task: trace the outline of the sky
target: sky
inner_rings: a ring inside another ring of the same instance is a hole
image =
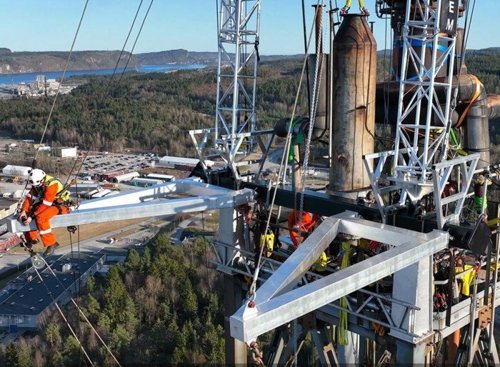
[[[85,4],[85,0],[0,0],[0,46],[16,51],[69,51]],[[221,0],[154,0],[153,4],[136,46],[134,53],[151,52],[183,48],[192,51],[217,51],[217,32],[216,5]],[[89,0],[87,8],[74,50],[121,50],[140,1],[141,0]],[[304,54],[304,49],[301,0],[261,0],[260,53],[264,55],[291,54]],[[478,49],[490,47],[500,47],[500,40],[497,36],[500,32],[500,26],[493,14],[500,14],[500,0],[477,0],[468,43],[468,49]],[[375,21],[374,31],[379,49],[391,48],[391,35],[388,22],[377,18],[374,14],[374,5],[376,0],[365,0],[365,4],[372,14],[369,21]],[[130,50],[147,8],[152,0],[143,0],[142,8],[126,50]],[[307,29],[311,26],[312,6],[318,0],[305,0],[307,12]],[[357,1],[353,0],[352,12],[357,11]],[[337,1],[339,6],[343,5],[343,0],[332,0],[333,5]],[[471,5],[475,0],[468,0]]]

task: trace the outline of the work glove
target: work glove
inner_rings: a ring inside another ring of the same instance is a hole
[[[32,218],[27,216],[26,212],[24,211],[22,211],[19,213],[18,220],[19,221],[25,225],[29,225],[32,220]]]

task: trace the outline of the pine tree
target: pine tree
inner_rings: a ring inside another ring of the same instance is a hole
[[[50,322],[45,328],[44,332],[44,336],[47,343],[49,347],[53,348],[57,348],[61,342],[61,337],[60,332],[59,325],[54,322]]]
[[[136,270],[136,271],[140,270],[141,264],[141,259],[138,253],[135,249],[131,249],[128,253],[125,263],[125,268],[130,271],[131,270]]]
[[[13,343],[12,342],[7,345],[5,352],[5,366],[8,367],[17,367],[17,346]]]
[[[30,353],[30,349],[28,345],[27,345],[25,341],[21,342],[19,342],[17,348],[17,367],[32,367],[33,363],[32,364]]]
[[[77,339],[73,336],[69,336],[65,341],[63,346],[63,350],[62,354],[64,358],[64,364],[68,366],[78,365],[80,358],[80,345]]]

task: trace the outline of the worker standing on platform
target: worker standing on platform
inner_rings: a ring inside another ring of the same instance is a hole
[[[43,255],[46,256],[52,255],[59,245],[52,231],[50,223],[50,219],[58,214],[65,214],[69,212],[68,204],[70,197],[69,192],[65,189],[60,181],[53,177],[49,176],[43,171],[39,169],[32,169],[29,173],[28,182],[31,186],[30,190],[27,194],[21,206],[21,211],[18,216],[18,220],[25,225],[29,225],[34,219],[38,230],[29,231],[24,233],[25,241],[24,245],[27,249],[31,249],[33,244],[37,242],[38,231],[42,242],[46,249]]]
[[[364,0],[358,0],[359,4],[360,13],[363,15],[369,16],[370,14],[366,7],[364,5]],[[346,2],[345,6],[341,9],[340,14],[342,16],[348,14],[351,4],[352,0],[346,0]]]

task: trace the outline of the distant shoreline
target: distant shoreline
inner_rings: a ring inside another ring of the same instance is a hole
[[[11,86],[16,86],[20,84],[26,84],[34,82],[39,75],[44,75],[46,79],[61,79],[63,75],[63,71],[39,71],[39,72],[0,74],[0,86],[6,87]],[[180,70],[196,70],[206,68],[208,65],[193,63],[187,64],[179,63],[169,63],[171,64],[155,65],[140,65],[136,67],[128,67],[126,73],[134,72],[138,73],[169,72]],[[115,69],[107,68],[104,69],[68,70],[65,74],[65,79],[75,76],[96,76],[111,75]],[[120,75],[123,71],[123,68],[118,68],[115,72]]]

